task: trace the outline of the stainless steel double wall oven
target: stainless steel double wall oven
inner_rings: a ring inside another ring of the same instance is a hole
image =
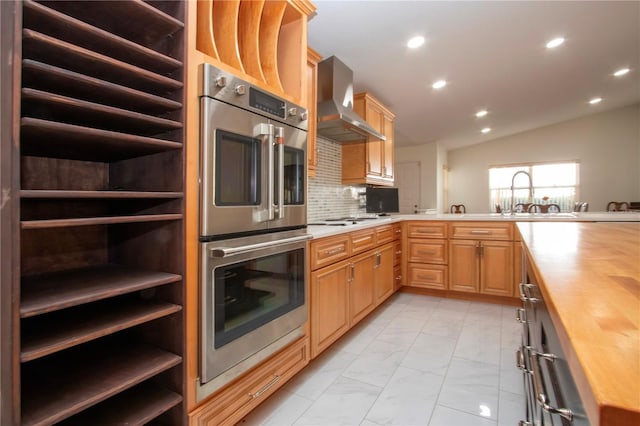
[[[200,321],[200,377],[199,396],[203,397],[302,335],[302,327],[307,318],[306,239],[306,174],[307,114],[305,110],[209,64],[200,66],[200,143],[200,230],[201,260],[200,283],[201,306]]]

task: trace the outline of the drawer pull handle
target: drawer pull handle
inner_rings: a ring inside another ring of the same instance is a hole
[[[437,230],[419,229],[416,230],[417,233],[428,234],[436,234],[440,232]]]
[[[528,289],[535,287],[535,285],[531,284],[519,283],[520,291],[520,298],[522,302],[526,302],[535,303],[539,300],[537,298],[529,296],[528,291]]]
[[[573,413],[571,409],[565,408],[557,408],[549,405],[547,396],[546,387],[540,369],[540,358],[544,359],[545,361],[552,362],[557,358],[554,354],[546,353],[541,353],[531,350],[529,356],[532,372],[534,389],[537,402],[544,411],[551,414],[557,414],[561,417],[566,419],[571,422],[573,417]]]
[[[470,234],[483,235],[487,235],[491,233],[489,230],[471,230]]]
[[[325,251],[325,255],[333,255],[344,252],[345,251],[344,247],[334,248],[336,249],[327,250]]]
[[[433,279],[433,275],[418,275],[417,278],[423,280],[428,280]]]
[[[401,255],[402,251],[400,250],[398,250],[394,253],[397,255]]]
[[[254,393],[250,393],[249,396],[252,400],[259,397],[270,388],[274,385],[280,380],[281,376],[277,374],[275,374],[273,379],[269,382],[263,387],[261,389]]]
[[[526,312],[524,308],[517,308],[516,311],[516,319],[519,323],[524,324],[526,324],[527,323]]]

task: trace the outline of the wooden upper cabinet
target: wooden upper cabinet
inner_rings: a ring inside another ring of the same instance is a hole
[[[306,81],[307,87],[305,105],[308,111],[308,135],[307,144],[308,176],[315,176],[318,162],[318,153],[316,140],[317,134],[317,68],[318,62],[322,59],[320,54],[311,48],[307,48],[307,70]]]
[[[307,20],[316,8],[309,0],[203,0],[194,2],[196,30],[195,50],[190,52],[190,59],[195,63],[207,62],[233,73],[255,85],[278,95],[297,104],[305,105],[307,72]]]
[[[366,120],[368,124],[387,137],[384,141],[374,137],[370,137],[364,142],[351,142],[343,144],[342,183],[347,184],[373,184],[387,186],[393,186],[394,181],[393,168],[394,127],[393,122],[395,115],[379,101],[367,92],[354,95],[354,111]]]

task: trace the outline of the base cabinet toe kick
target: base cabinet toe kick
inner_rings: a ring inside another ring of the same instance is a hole
[[[522,281],[519,286],[521,306],[516,309],[516,320],[523,325],[521,346],[516,352],[516,365],[522,371],[525,401],[525,410],[518,426],[536,426],[559,425],[585,426],[590,424],[561,346],[542,294],[538,286],[529,261],[523,253],[523,266]]]

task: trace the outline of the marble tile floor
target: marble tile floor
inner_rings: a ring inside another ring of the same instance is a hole
[[[515,321],[515,307],[402,293],[397,293],[312,362],[300,373],[240,422],[241,426],[268,425],[430,425],[436,426],[515,425],[524,417],[524,400],[521,375],[515,366],[515,352],[520,341],[521,326]]]

